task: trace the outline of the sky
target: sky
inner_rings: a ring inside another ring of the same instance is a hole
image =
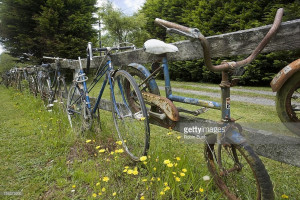
[[[114,7],[119,8],[123,13],[127,15],[131,15],[139,9],[143,5],[146,0],[109,0],[113,3]],[[106,0],[98,0],[98,1],[97,5],[101,5],[102,3],[108,1]],[[0,44],[0,55],[4,50],[3,48]]]

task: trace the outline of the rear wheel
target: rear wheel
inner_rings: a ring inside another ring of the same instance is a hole
[[[76,133],[81,133],[90,128],[92,124],[92,118],[90,110],[87,106],[85,99],[85,95],[84,91],[77,86],[73,84],[70,88],[68,96],[67,105],[67,112],[68,118],[70,125]]]
[[[138,161],[141,156],[145,156],[149,148],[150,136],[150,130],[146,108],[140,91],[134,79],[126,71],[120,70],[114,75],[113,80],[113,90],[111,94],[112,110],[113,117],[116,129],[119,137],[122,142],[123,147],[126,152],[133,160]]]
[[[205,147],[205,156],[208,168],[216,184],[225,195],[231,200],[242,199],[256,200],[265,199],[269,200],[274,199],[273,188],[270,178],[262,162],[249,145],[245,143],[241,144],[232,144],[228,143],[224,144],[216,144],[216,135],[211,135]]]
[[[57,98],[58,104],[61,110],[65,111],[66,109],[66,104],[68,96],[68,93],[66,84],[64,78],[60,78],[58,81],[57,96]]]
[[[285,125],[291,131],[299,136],[300,136],[300,71],[295,74],[289,79],[286,82],[280,89],[277,93],[276,98],[276,107],[277,113],[280,119]]]
[[[40,94],[41,98],[44,102],[45,106],[49,109],[51,109],[53,105],[52,106],[51,100],[52,96],[51,98],[51,84],[49,79],[47,78],[42,78],[41,81],[40,90]]]

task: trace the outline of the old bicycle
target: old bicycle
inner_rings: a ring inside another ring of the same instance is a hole
[[[119,137],[122,142],[123,147],[125,151],[132,159],[137,161],[141,156],[146,155],[149,148],[149,144],[150,130],[148,121],[147,112],[141,93],[135,81],[130,74],[123,70],[114,69],[110,59],[110,55],[112,51],[128,49],[134,48],[132,46],[120,47],[92,48],[91,43],[89,43],[87,48],[88,56],[88,60],[93,60],[92,51],[101,51],[106,52],[103,62],[105,61],[105,65],[99,64],[95,77],[89,86],[87,86],[88,77],[84,74],[80,58],[79,57],[80,70],[73,82],[73,84],[70,88],[67,103],[67,110],[68,116],[71,126],[79,131],[82,131],[90,128],[92,124],[93,118],[96,114],[106,86],[109,85],[110,91],[110,105],[115,126]],[[89,93],[95,86],[99,82],[102,77],[105,77],[95,103],[96,104],[92,105]]]
[[[213,177],[216,184],[229,199],[274,199],[272,183],[268,174],[261,160],[247,143],[242,134],[242,127],[231,117],[230,108],[230,89],[234,84],[234,80],[231,79],[232,72],[236,69],[250,63],[257,56],[270,40],[277,30],[280,25],[283,12],[283,9],[279,9],[277,13],[271,29],[249,57],[241,61],[235,62],[225,62],[217,66],[212,66],[209,44],[206,38],[195,28],[190,28],[160,19],[155,19],[156,23],[166,28],[168,33],[173,33],[199,40],[203,48],[205,65],[212,71],[222,73],[221,90],[221,103],[186,97],[173,95],[171,87],[166,53],[171,53],[179,50],[176,46],[152,39],[145,42],[144,47],[146,52],[160,55],[160,58],[152,64],[154,72],[152,74],[143,66],[135,63],[129,64],[126,69],[131,75],[137,79],[146,103],[150,106],[149,114],[152,119],[159,121],[164,121],[170,124],[180,119],[178,112],[183,112],[198,115],[206,111],[207,108],[221,110],[221,132],[207,134],[205,138],[205,146],[204,155],[206,159],[208,168]],[[163,69],[165,84],[166,97],[161,97],[154,76]],[[194,111],[178,108],[172,102],[180,102],[200,106],[200,109]],[[159,63],[162,63],[161,67]]]

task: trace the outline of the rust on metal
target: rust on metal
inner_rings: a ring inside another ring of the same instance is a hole
[[[270,84],[273,91],[273,92],[277,92],[291,76],[298,71],[300,71],[300,59],[297,60],[291,63],[282,69],[273,79]]]
[[[165,97],[159,96],[151,93],[143,92],[142,91],[142,95],[144,99],[147,103],[150,102],[160,108],[167,116],[167,117],[173,121],[179,121],[179,114],[177,109],[175,105],[170,100]]]

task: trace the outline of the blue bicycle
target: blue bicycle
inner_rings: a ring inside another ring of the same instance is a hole
[[[87,69],[93,57],[92,51],[106,52],[103,61],[107,62],[103,67],[101,62],[98,68],[95,77],[88,88],[87,84],[88,77],[84,73],[80,58],[79,59],[80,69],[73,82],[68,94],[67,107],[68,118],[71,126],[76,132],[82,132],[91,128],[93,121],[93,117],[95,117],[101,101],[106,85],[109,84],[110,92],[110,108],[118,135],[125,151],[133,160],[138,161],[140,157],[146,155],[149,148],[150,131],[146,108],[139,88],[135,81],[129,73],[123,70],[114,69],[110,56],[112,51],[130,49],[134,46],[119,47],[93,48],[90,42],[87,49],[88,55]],[[102,77],[105,77],[94,106],[91,103],[91,98],[89,97],[89,93],[96,85]]]

